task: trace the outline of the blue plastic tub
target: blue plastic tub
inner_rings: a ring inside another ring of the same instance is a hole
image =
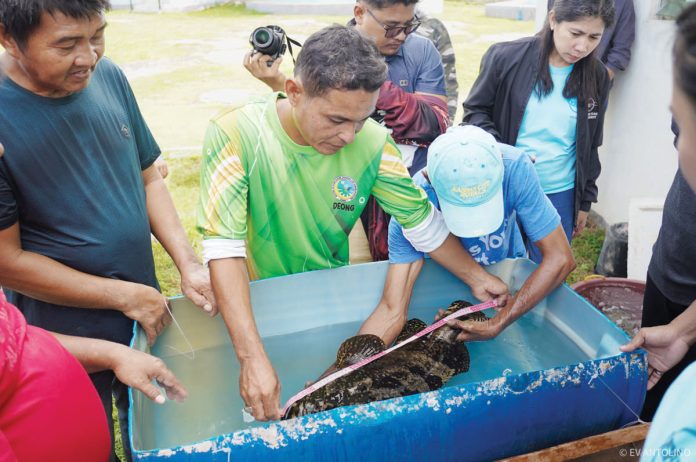
[[[439,391],[333,410],[283,422],[245,424],[241,418],[242,402],[238,395],[238,364],[221,318],[210,319],[184,299],[173,299],[174,313],[193,346],[194,354],[175,327],[168,328],[151,351],[163,358],[190,390],[189,400],[183,404],[169,402],[159,407],[137,392],[131,395],[130,428],[134,459],[144,461],[224,461],[247,460],[296,461],[490,460],[527,452],[619,428],[635,420],[644,400],[647,376],[645,353],[621,354],[618,347],[629,338],[609,320],[564,284],[493,341],[469,344],[472,368]],[[360,322],[367,317],[379,300],[388,263],[382,262],[275,278],[252,283],[252,298],[260,333],[281,381],[283,401],[301,389],[303,381],[315,378],[327,367],[341,341],[355,333]],[[410,312],[430,322],[438,307],[445,307],[455,299],[472,299],[468,287],[432,261],[427,261],[411,299]],[[516,291],[535,267],[531,261],[521,259],[503,261],[489,269],[505,281]],[[133,346],[146,350],[145,336],[137,331]]]

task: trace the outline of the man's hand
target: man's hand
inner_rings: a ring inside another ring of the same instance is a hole
[[[274,91],[284,91],[286,77],[279,69],[282,62],[282,55],[274,60],[270,66],[268,65],[271,60],[271,56],[263,54],[254,50],[251,50],[245,54],[243,62],[244,67],[256,78],[260,80],[270,87]]]
[[[485,271],[481,271],[470,285],[473,295],[480,301],[487,301],[492,299],[496,301],[498,307],[502,307],[508,304],[508,303],[511,298],[508,287],[501,279]]]
[[[648,389],[652,389],[665,372],[675,366],[686,354],[689,348],[688,343],[678,335],[678,332],[670,325],[661,326],[642,328],[629,343],[620,347],[621,351],[626,352],[631,352],[638,348],[644,348],[648,353]]]
[[[461,331],[456,338],[458,342],[481,341],[489,340],[498,336],[506,328],[506,323],[504,322],[505,314],[509,312],[514,301],[513,297],[507,296],[507,305],[498,305],[499,314],[492,318],[490,318],[486,321],[481,321],[461,320],[455,319],[447,322],[448,325]],[[439,309],[435,319],[438,320],[445,316],[445,310]]]
[[[163,179],[164,179],[168,176],[169,172],[168,165],[165,159],[161,156],[160,156],[155,160],[154,164]]]
[[[277,420],[281,417],[280,398],[280,383],[276,373],[267,357],[256,358],[245,361],[241,366],[240,379],[240,394],[247,407],[251,408],[251,413],[257,421]]]
[[[573,233],[572,237],[576,237],[582,233],[585,229],[589,212],[579,211]]]
[[[120,309],[126,316],[138,322],[142,327],[146,333],[149,345],[153,345],[157,337],[172,321],[171,317],[166,307],[167,300],[160,292],[153,288],[145,285],[133,283],[129,283],[129,288],[125,294],[124,300]]]
[[[165,398],[157,387],[151,381],[155,380],[164,390],[169,399],[181,402],[187,397],[187,392],[178,380],[161,359],[119,344],[114,350],[111,368],[119,380],[126,385],[139,390],[149,398],[159,404],[165,403]]]
[[[499,335],[502,331],[503,327],[498,321],[498,315],[485,321],[462,321],[454,319],[447,322],[448,325],[461,331],[456,338],[456,342],[483,341],[493,339]]]
[[[218,311],[211,285],[209,273],[208,269],[198,263],[188,266],[187,270],[182,272],[181,277],[181,287],[182,293],[192,301],[196,305],[208,313],[211,317],[216,315]]]

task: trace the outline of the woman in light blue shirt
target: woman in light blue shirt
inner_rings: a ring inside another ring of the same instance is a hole
[[[605,67],[593,54],[605,29],[614,22],[614,8],[612,0],[557,0],[543,28],[536,36],[493,45],[482,59],[481,72],[464,105],[464,123],[477,125],[495,136],[499,141],[518,147],[535,160],[535,166],[542,188],[558,211],[568,241],[584,228],[591,203],[597,200],[596,180],[600,171],[597,148],[601,143],[604,112],[609,80]],[[541,255],[536,247],[528,242],[530,257],[539,263]]]

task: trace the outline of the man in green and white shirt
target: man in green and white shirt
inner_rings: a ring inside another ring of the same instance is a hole
[[[248,270],[251,278],[258,279],[306,271],[336,267],[348,264],[348,235],[363,209],[370,194],[374,194],[384,208],[408,229],[425,223],[434,212],[421,188],[415,188],[386,129],[369,118],[353,141],[330,155],[321,154],[314,147],[299,145],[284,131],[276,109],[276,104],[285,104],[286,97],[281,93],[273,93],[263,99],[219,115],[211,122],[206,139],[202,186],[202,208],[199,222],[206,238],[205,244],[206,254],[228,244],[214,241],[220,239],[246,241]],[[431,238],[439,243],[448,235],[445,228],[435,227]]]
[[[387,77],[387,67],[375,44],[350,27],[331,26],[312,35],[305,43],[296,63],[293,78],[286,81],[285,91],[219,115],[211,123],[204,146],[198,226],[205,238],[203,246],[204,259],[209,265],[212,283],[219,309],[226,323],[240,363],[240,393],[256,420],[277,419],[280,415],[280,383],[265,352],[254,321],[249,294],[248,280],[348,265],[348,235],[372,193],[382,207],[403,226],[405,236],[416,249],[425,252],[448,269],[455,267],[479,299],[495,298],[508,293],[505,284],[479,267],[447,229],[439,211],[429,203],[426,194],[413,183],[387,130],[368,118],[374,110],[380,87]]]

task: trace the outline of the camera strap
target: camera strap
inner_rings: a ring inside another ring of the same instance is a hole
[[[286,39],[288,51],[293,61],[293,66],[295,63],[295,59],[292,48],[292,44],[296,45],[298,47],[302,47],[302,44],[286,35]]]

